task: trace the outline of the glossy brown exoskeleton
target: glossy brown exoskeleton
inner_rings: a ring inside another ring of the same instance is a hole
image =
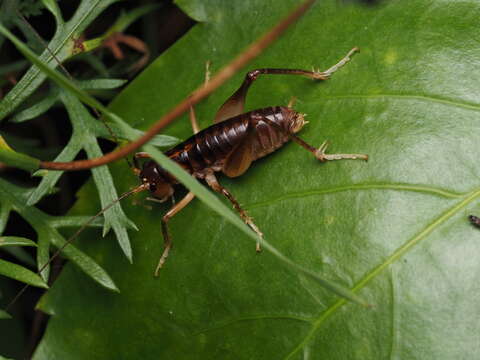
[[[306,76],[313,79],[326,80],[335,71],[349,61],[351,55],[358,49],[354,48],[338,63],[326,71],[322,72],[291,69],[260,69],[248,72],[244,81],[240,87],[222,106],[217,113],[213,125],[199,132],[192,108],[191,119],[195,134],[188,139],[169,150],[165,154],[193,176],[204,180],[214,190],[226,196],[243,219],[258,235],[263,235],[229,191],[220,185],[214,173],[221,172],[230,177],[240,176],[249,168],[252,162],[274,151],[291,139],[310,152],[320,161],[347,159],[360,159],[367,160],[367,155],[359,154],[325,154],[327,142],[323,143],[318,149],[308,144],[295,135],[305,124],[304,115],[292,109],[291,105],[270,107],[243,113],[244,104],[248,90],[253,81],[261,74],[289,74]],[[149,158],[147,153],[136,153],[135,158],[136,170],[144,188],[148,189],[157,201],[164,201],[172,196],[178,181],[154,161],[146,161],[139,170],[138,158]],[[168,221],[195,197],[190,191],[184,198],[173,206],[162,219],[162,230],[165,243],[165,248],[155,272],[156,276],[168,256],[172,243],[167,227]],[[261,250],[257,242],[257,251]]]

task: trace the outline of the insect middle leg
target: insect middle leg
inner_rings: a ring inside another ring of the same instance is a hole
[[[259,236],[263,239],[263,233],[259,229],[254,223],[252,218],[247,214],[245,210],[243,210],[237,200],[233,196],[227,189],[220,185],[214,173],[212,172],[205,177],[205,179],[208,185],[215,191],[225,196],[232,204],[235,210],[239,212],[240,216],[245,223]],[[260,243],[257,240],[256,247],[256,251],[259,252],[261,251]]]

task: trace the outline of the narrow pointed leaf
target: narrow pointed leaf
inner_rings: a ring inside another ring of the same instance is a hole
[[[14,115],[10,120],[12,122],[18,123],[33,119],[39,116],[44,113],[48,110],[54,105],[57,100],[58,94],[52,94],[47,96],[43,99],[30,107]]]
[[[25,283],[37,287],[48,288],[48,285],[43,281],[39,275],[23,267],[16,264],[5,261],[0,259],[0,275],[2,275]]]
[[[9,236],[1,236],[0,239],[0,247],[7,246],[37,246],[36,243],[29,239],[21,237]]]

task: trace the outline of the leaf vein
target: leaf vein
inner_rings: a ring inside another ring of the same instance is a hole
[[[318,189],[300,192],[294,192],[285,194],[279,197],[246,205],[246,208],[250,209],[264,207],[271,205],[274,203],[290,199],[302,198],[306,197],[347,191],[366,190],[384,190],[405,191],[418,192],[454,199],[467,195],[470,192],[464,193],[457,193],[455,192],[433,187],[419,185],[399,184],[382,184],[357,184],[341,186],[338,186],[331,188]]]
[[[443,213],[435,220],[416,235],[401,246],[394,252],[382,263],[378,265],[358,282],[352,289],[353,292],[357,292],[364,287],[379,274],[385,269],[404,255],[412,248],[431,233],[439,226],[445,222],[470,203],[480,197],[480,188],[472,192],[461,201]],[[344,299],[340,299],[324,312],[313,322],[311,330],[306,335],[299,343],[284,359],[289,359],[306,345],[311,340],[323,323],[341,307],[348,302]]]
[[[450,106],[458,107],[470,110],[480,111],[480,104],[469,103],[465,101],[451,100],[438,97],[431,95],[427,96],[423,95],[393,94],[375,94],[371,95],[355,94],[347,94],[345,95],[328,95],[323,97],[323,99],[335,100],[340,99],[382,99],[387,98],[413,100],[418,100],[428,102],[432,102]]]

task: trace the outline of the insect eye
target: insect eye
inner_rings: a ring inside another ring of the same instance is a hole
[[[150,183],[149,185],[149,189],[151,192],[155,192],[157,189],[157,187],[155,183]]]

